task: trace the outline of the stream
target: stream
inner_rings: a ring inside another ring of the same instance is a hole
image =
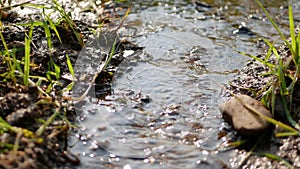
[[[231,0],[226,1],[208,0],[194,4],[189,1],[166,1],[131,1],[134,5],[132,10],[119,32],[120,36],[144,48],[139,52],[126,51],[126,58],[118,67],[114,75],[112,85],[112,94],[100,100],[91,95],[82,103],[78,107],[78,124],[80,129],[71,136],[69,145],[72,152],[78,155],[81,161],[79,168],[120,168],[124,169],[147,168],[155,169],[168,168],[232,168],[237,166],[231,159],[237,155],[236,150],[226,148],[227,138],[234,134],[223,120],[217,105],[225,101],[222,92],[222,86],[227,85],[245,64],[248,58],[239,54],[238,50],[255,55],[263,52],[268,47],[263,43],[262,38],[266,38],[272,42],[279,40],[279,36],[267,20],[254,1],[244,0],[235,1]],[[284,34],[288,35],[288,19],[286,2],[271,0],[263,3],[268,5],[268,10],[279,22]],[[294,6],[295,15],[299,14],[300,3],[295,1]],[[228,131],[228,136],[219,138],[219,133],[223,130]]]

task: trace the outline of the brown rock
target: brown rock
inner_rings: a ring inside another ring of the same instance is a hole
[[[247,136],[260,134],[268,128],[270,124],[264,119],[253,112],[247,109],[239,100],[234,97],[228,101],[220,105],[219,108],[223,115],[224,120],[231,125],[232,125],[235,130],[241,134]],[[271,117],[272,117],[271,113],[262,105],[262,103],[246,95],[237,95],[237,97],[257,111],[266,116]]]

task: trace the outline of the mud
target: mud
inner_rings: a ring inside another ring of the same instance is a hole
[[[0,86],[0,115],[6,122],[2,121],[1,123],[6,124],[7,129],[2,130],[0,137],[1,142],[0,163],[0,168],[16,168],[20,169],[37,168],[64,168],[78,165],[80,161],[77,157],[68,150],[68,140],[71,127],[75,122],[76,114],[72,105],[72,101],[64,98],[65,93],[61,90],[72,82],[72,78],[68,78],[70,73],[67,63],[66,55],[70,56],[70,61],[74,64],[80,51],[85,47],[82,42],[86,42],[94,29],[92,23],[88,24],[79,20],[72,21],[72,27],[68,24],[66,20],[62,20],[56,27],[62,41],[60,42],[54,30],[50,30],[52,47],[49,51],[49,45],[45,36],[45,29],[39,26],[34,26],[31,41],[30,50],[30,76],[45,78],[49,80],[42,80],[38,86],[31,84],[27,87],[23,85],[23,80],[18,72],[23,70],[23,65],[17,62],[9,62],[15,65],[15,72],[8,72],[9,63],[7,59],[23,61],[23,57],[25,53],[25,47],[24,40],[28,35],[31,28],[30,23],[47,22],[41,16],[41,11],[36,10],[32,13],[23,13],[26,7],[18,7],[13,11],[8,11],[4,13],[8,15],[2,18],[2,34],[4,38],[0,45],[1,51],[5,51],[6,46],[12,52],[10,58],[2,55],[0,59],[0,73],[1,77]],[[104,76],[103,79],[97,78],[96,82],[101,91],[104,85],[109,82],[110,77]],[[55,64],[60,68],[60,78],[48,71],[55,71]],[[119,42],[116,49],[116,54],[123,50],[122,45],[126,43]],[[31,78],[33,83],[37,83],[40,78]],[[80,36],[80,41],[74,32],[75,30]],[[56,84],[51,84],[51,80],[56,80]],[[108,19],[105,23],[111,23]],[[112,7],[109,7],[110,10],[112,14]],[[115,64],[121,61],[114,61]],[[101,75],[105,74],[105,70]]]

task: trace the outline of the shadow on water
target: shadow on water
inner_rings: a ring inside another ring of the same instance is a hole
[[[276,34],[253,1],[218,1],[209,0],[201,2],[180,1],[172,2],[133,2],[135,6],[132,13],[128,17],[124,28],[120,29],[120,35],[144,47],[142,52],[129,54],[118,67],[111,82],[113,93],[101,101],[91,95],[84,103],[77,105],[77,111],[79,115],[80,130],[72,136],[71,140],[74,144],[72,151],[79,154],[82,162],[80,168],[121,168],[125,169],[140,168],[231,168],[230,159],[237,154],[233,151],[225,151],[224,145],[226,140],[218,139],[218,134],[222,128],[228,127],[222,120],[217,105],[223,101],[221,94],[221,85],[226,84],[242,67],[247,59],[239,55],[236,50],[254,54],[262,52],[265,47],[260,38],[265,37],[271,40],[276,40]],[[284,27],[288,25],[285,2],[270,3],[270,7],[268,7]]]

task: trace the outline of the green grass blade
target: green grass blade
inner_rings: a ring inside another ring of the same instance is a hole
[[[289,13],[289,18],[290,34],[292,42],[292,48],[295,52],[296,44],[295,34],[294,25],[294,20],[293,15],[292,8],[290,5],[288,9]]]
[[[299,32],[296,40],[297,44],[296,42],[296,53],[295,51],[296,55],[297,53],[298,63],[300,63],[300,34]]]
[[[265,42],[269,47],[269,48],[266,55],[264,60],[266,61],[264,62],[268,62],[269,58],[271,57],[272,51],[274,47],[267,39],[263,39]]]
[[[281,137],[294,136],[299,136],[299,132],[283,132],[279,133],[277,133],[276,132],[275,137]]]
[[[47,82],[49,82],[47,78],[46,77],[38,76],[30,75],[32,76],[28,76],[33,79],[37,79]]]
[[[53,88],[54,83],[55,84],[52,80],[51,82],[48,86],[46,90],[46,93],[50,93],[52,88]]]
[[[43,26],[45,33],[48,46],[48,47],[51,51],[52,47],[51,34],[48,24],[47,25],[46,21],[42,22],[44,23]]]
[[[60,78],[60,73],[61,71],[59,66],[53,62],[52,63],[53,67],[54,65],[55,76],[57,80]]]
[[[24,69],[23,74],[24,72],[23,78],[24,84],[26,87],[27,88],[29,83],[29,79],[30,67],[30,49],[31,51],[30,47],[33,31],[34,26],[32,25],[31,25],[29,33],[29,37],[26,37],[25,35],[25,48]]]
[[[61,110],[61,106],[59,105],[56,109],[54,113],[49,117],[45,123],[40,126],[36,132],[35,132],[37,136],[41,136],[45,130],[47,126],[49,126],[59,114],[60,110]]]
[[[14,144],[11,144],[3,142],[0,141],[0,146],[1,148],[0,153],[5,153],[6,149],[12,150],[14,146]]]
[[[238,53],[244,56],[250,57],[251,58],[263,64],[271,69],[274,69],[275,67],[275,65],[270,63],[267,61],[259,58],[253,55],[249,54],[248,54],[244,52],[237,51]]]
[[[7,44],[2,33],[2,31],[0,31],[1,40],[3,45],[5,49],[5,55],[8,55],[9,57],[9,52]],[[2,23],[0,20],[0,24],[2,28]]]
[[[67,53],[66,56],[68,68],[73,78],[74,78],[75,75],[74,70],[69,57]]]
[[[289,5],[288,12],[289,10],[289,20],[290,32],[291,40],[292,44],[290,49],[293,57],[293,59],[296,65],[300,64],[299,63],[299,58],[298,47],[298,43],[295,35],[294,24],[294,20],[293,15],[292,6]]]
[[[58,12],[59,10],[59,12],[62,17],[67,23],[70,27],[75,35],[77,40],[82,47],[84,44],[83,39],[82,41],[81,34],[77,31],[76,30],[76,24],[74,22],[66,12],[57,1],[58,0],[52,0],[52,3],[56,6],[52,7],[55,8]]]
[[[282,39],[283,40],[287,43],[288,43],[287,39],[285,37],[282,32],[279,28],[275,22],[264,7],[259,0],[256,0],[256,1],[259,6],[263,11],[267,17],[268,19],[279,34]]]
[[[42,83],[42,79],[38,79],[38,81],[36,83],[37,86],[40,86]]]
[[[16,55],[16,50],[14,49],[12,49],[11,56],[13,60],[13,66],[11,67],[10,74],[12,81],[13,79],[14,84],[16,84],[16,80],[15,75],[16,70],[19,66],[19,63],[17,62]]]
[[[236,141],[228,143],[227,146],[232,147],[238,147],[248,142],[246,141],[248,140],[239,140],[241,141]]]
[[[42,26],[45,24],[41,21],[34,21],[36,22],[24,23],[18,23],[15,25],[22,26],[33,26],[34,27],[38,26]]]
[[[62,91],[62,92],[71,91],[75,83],[73,82],[72,82],[66,86]]]
[[[30,8],[37,8],[42,9],[47,8],[43,5],[42,5],[34,3],[30,3],[22,5]]]
[[[30,64],[30,41],[26,36],[25,38],[25,55],[24,72],[23,70],[24,74],[24,79],[23,77],[24,84],[27,88],[28,86],[29,80]]]
[[[46,18],[50,25],[50,28],[54,31],[60,42],[61,44],[62,42],[60,36],[57,30],[55,25],[51,19],[48,15],[44,14]]]
[[[1,56],[3,57],[7,56],[8,59],[4,59],[2,60],[6,60],[9,68],[9,70],[11,70],[13,66],[12,61],[11,59],[9,50],[5,39],[2,33],[2,30],[0,30],[0,34],[1,40],[5,50],[3,55]],[[0,28],[3,29],[3,25],[0,19]]]
[[[112,48],[110,52],[110,54],[108,58],[108,60],[107,58],[104,66],[103,69],[106,69],[108,65],[109,64],[111,59],[115,53],[116,46],[117,42],[117,38],[115,38]]]
[[[284,68],[281,58],[278,65],[277,75],[279,82],[281,95],[288,95],[289,93],[289,91],[287,89],[286,81],[285,79]]]
[[[274,46],[272,49],[272,51],[273,53],[277,59],[280,59],[280,55],[279,55],[277,50]]]
[[[266,153],[258,153],[258,155],[266,157],[270,159],[275,160],[281,162],[283,162],[288,168],[293,169],[295,168],[287,161],[285,159],[274,154]]]
[[[275,84],[272,85],[271,100],[271,109],[273,117],[274,117],[275,113],[276,98],[276,96],[275,92],[272,92],[276,90],[276,88]]]
[[[297,132],[299,135],[299,131],[298,131],[295,129],[281,122],[267,116],[263,116],[262,118],[263,118],[267,121],[275,125],[277,125],[286,130],[293,132]]]
[[[298,129],[299,129],[299,126],[297,122],[293,120],[293,118],[291,116],[289,109],[288,110],[286,99],[284,95],[281,95],[281,99],[283,107],[285,111],[287,119],[291,125]]]

